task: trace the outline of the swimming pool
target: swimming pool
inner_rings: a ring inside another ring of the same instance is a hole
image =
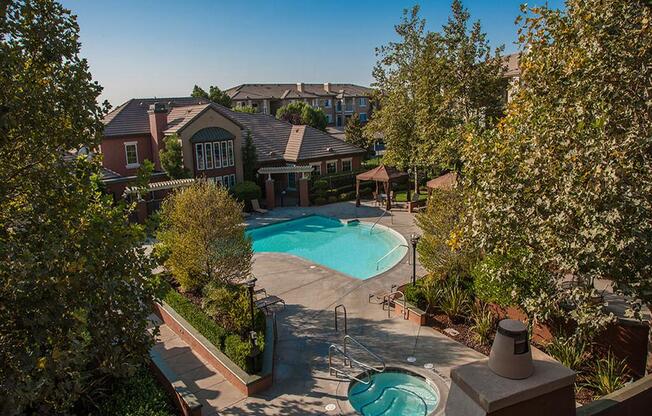
[[[432,413],[438,406],[440,399],[438,389],[427,382],[424,378],[401,371],[394,370],[371,375],[371,382],[367,384],[356,382],[350,387],[348,395],[349,402],[357,412],[364,416],[426,416]]]
[[[345,224],[336,219],[315,215],[308,216],[248,230],[247,234],[253,238],[253,252],[275,252],[292,254],[359,279],[365,279],[386,271],[400,261],[407,252],[406,241],[399,233],[378,224],[372,229],[372,224],[357,222]]]

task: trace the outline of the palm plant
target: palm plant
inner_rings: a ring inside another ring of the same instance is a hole
[[[479,304],[472,308],[470,319],[471,317],[472,324],[470,329],[475,332],[474,337],[479,344],[486,345],[488,344],[495,325],[496,320],[492,311],[484,304]]]
[[[457,282],[455,282],[442,290],[439,305],[441,309],[451,320],[462,317],[468,312],[470,303],[470,297],[467,291],[462,288]]]
[[[586,344],[573,338],[555,337],[546,347],[546,352],[558,361],[563,365],[575,371],[579,372],[579,370],[582,365],[587,354],[587,348]]]

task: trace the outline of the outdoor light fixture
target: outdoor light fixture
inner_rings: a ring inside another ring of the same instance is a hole
[[[412,266],[413,264],[412,273],[412,286],[415,286],[416,282],[416,248],[420,239],[420,236],[414,233],[410,235],[410,240],[412,247]]]
[[[251,325],[251,331],[253,332],[255,329],[255,325],[254,302],[254,290],[257,279],[253,276],[248,280],[243,283],[248,287],[250,300]]]

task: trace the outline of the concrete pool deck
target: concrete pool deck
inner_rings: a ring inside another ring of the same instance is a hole
[[[390,318],[379,304],[369,303],[369,293],[390,289],[391,284],[402,284],[410,280],[412,269],[407,256],[393,268],[377,276],[364,280],[359,280],[315,264],[298,257],[277,253],[260,253],[254,255],[253,271],[258,280],[256,285],[284,299],[287,305],[286,309],[277,313],[278,331],[275,380],[272,388],[254,397],[242,397],[234,402],[232,395],[198,391],[197,395],[204,406],[203,415],[336,415],[346,411],[340,403],[345,397],[348,381],[329,375],[328,350],[330,344],[342,342],[342,332],[336,333],[334,327],[334,307],[339,304],[345,305],[348,313],[348,333],[384,359],[388,366],[414,367],[424,371],[423,364],[434,363],[434,370],[428,370],[435,378],[438,373],[446,381],[452,367],[474,361],[486,357],[428,327],[422,327],[393,314]],[[374,222],[383,211],[369,204],[356,208],[353,202],[308,208],[279,208],[264,215],[255,215],[247,219],[249,226],[259,226],[311,214],[317,214],[344,219],[357,219]],[[414,222],[414,215],[406,212],[393,212],[391,216],[385,216],[379,223],[397,231],[408,239],[410,234],[419,231]],[[416,362],[412,364],[406,362],[407,356],[415,356]],[[335,410],[325,411],[327,404],[335,404]],[[424,271],[419,265],[417,275],[423,275]],[[441,392],[444,399],[448,392]]]

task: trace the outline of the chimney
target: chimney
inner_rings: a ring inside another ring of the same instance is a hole
[[[298,92],[303,92],[303,90],[304,84],[301,82],[300,82],[296,83],[296,84]]]
[[[164,103],[157,102],[149,106],[148,113],[151,137],[152,161],[155,165],[155,169],[160,170],[161,168],[159,155],[159,151],[164,148],[164,134],[163,132],[167,125],[167,118],[168,108]]]
[[[330,90],[330,84],[329,82],[325,82],[323,85],[323,89],[328,93],[332,92]]]

